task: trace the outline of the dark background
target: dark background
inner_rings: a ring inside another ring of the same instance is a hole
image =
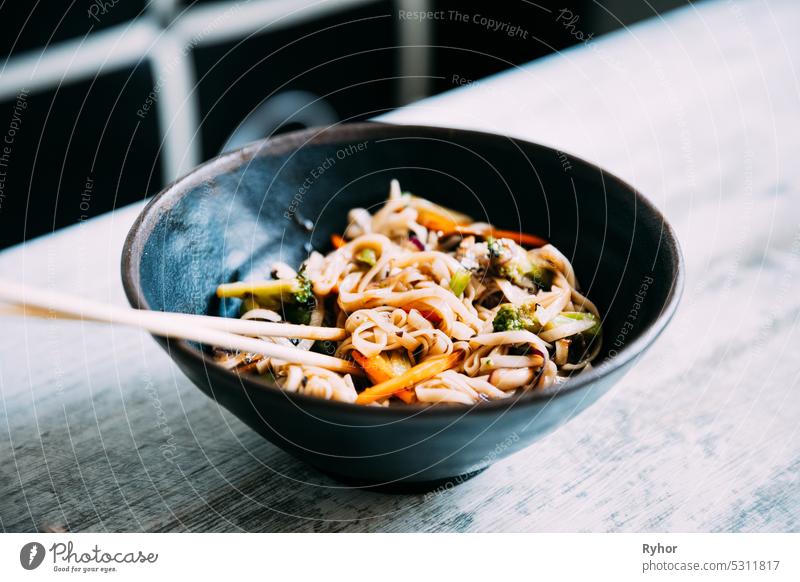
[[[196,115],[183,162],[197,163],[237,144],[262,136],[308,126],[374,117],[417,98],[451,89],[464,80],[476,80],[579,43],[576,32],[595,37],[685,3],[681,0],[607,0],[600,5],[591,0],[514,0],[486,3],[433,0],[426,4],[446,17],[427,21],[427,36],[413,36],[425,27],[413,19],[400,18],[400,11],[426,2],[377,1],[353,2],[330,0],[321,11],[299,10],[291,19],[260,22],[222,40],[200,28],[180,52],[193,79],[189,87],[171,87],[192,102]],[[191,26],[193,16],[204,10],[224,10],[235,2],[169,2],[125,0],[71,2],[53,0],[36,3],[7,1],[0,4],[0,140],[11,139],[0,203],[0,249],[150,196],[186,169],[165,156],[165,136],[172,130],[172,112],[165,102],[163,87],[179,82],[176,74],[160,74],[154,64],[155,49],[144,51],[136,62],[108,60],[98,71],[74,72],[75,56],[95,39],[113,42],[131,24],[143,23],[167,36],[177,27]],[[525,35],[490,30],[471,20],[475,14],[517,26]],[[249,12],[237,9],[212,22],[214,30],[248,18]],[[270,11],[278,2],[250,0],[247,7]],[[579,18],[571,28],[557,18],[563,9]],[[452,9],[468,17],[466,22],[450,17]],[[144,116],[136,115],[147,102],[154,108]],[[424,44],[427,48],[399,48],[406,44]],[[418,78],[408,81],[409,65]]]

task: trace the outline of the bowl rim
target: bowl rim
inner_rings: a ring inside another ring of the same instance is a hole
[[[322,399],[306,395],[286,392],[273,383],[255,376],[238,374],[219,365],[208,354],[193,347],[186,340],[170,340],[154,336],[167,350],[174,361],[173,348],[197,364],[237,379],[245,389],[267,390],[295,401],[300,405],[337,409],[354,414],[406,417],[421,413],[450,416],[479,413],[493,413],[515,406],[542,403],[583,389],[612,374],[642,354],[661,334],[674,315],[684,290],[685,268],[683,254],[675,232],[660,210],[635,187],[597,165],[571,153],[558,150],[581,164],[600,173],[603,178],[633,193],[637,207],[642,204],[661,227],[660,244],[672,249],[674,278],[657,318],[643,330],[640,336],[620,349],[614,357],[607,359],[555,390],[540,392],[525,392],[512,398],[477,403],[471,406],[430,406],[419,404],[383,407],[375,407]],[[220,174],[234,169],[258,157],[284,154],[305,146],[338,143],[360,140],[423,134],[427,137],[447,138],[455,135],[499,143],[513,143],[547,149],[555,154],[557,150],[550,146],[511,136],[480,131],[439,126],[399,124],[369,121],[303,129],[256,141],[208,160],[168,185],[152,198],[136,218],[125,239],[121,261],[122,284],[129,303],[135,308],[152,310],[142,292],[140,274],[141,260],[146,243],[161,216],[172,208],[191,189]]]

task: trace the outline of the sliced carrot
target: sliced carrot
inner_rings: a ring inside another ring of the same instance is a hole
[[[496,229],[494,228],[492,236],[496,238],[508,238],[524,246],[540,247],[548,244],[546,240],[536,235],[515,231]]]
[[[428,207],[417,208],[418,214],[417,222],[430,230],[441,231],[445,235],[457,234],[479,236],[483,237],[490,236],[497,238],[507,238],[515,241],[524,246],[540,247],[548,244],[546,240],[536,235],[510,230],[497,229],[492,226],[481,228],[473,228],[467,216],[440,206],[432,204]],[[457,217],[461,220],[453,219]]]
[[[400,391],[393,395],[397,397],[405,403],[410,404],[414,403],[417,399],[415,391],[411,388],[407,388]]]
[[[338,249],[345,245],[346,243],[345,239],[341,235],[337,234],[332,234],[330,238],[332,245],[335,249]]]
[[[509,230],[490,228],[477,229],[470,226],[457,225],[453,231],[445,234],[458,234],[484,237],[492,236],[495,238],[505,238],[510,239],[524,246],[540,247],[547,244],[546,240],[536,235]]]
[[[352,353],[354,359],[364,370],[369,378],[375,383],[380,383],[390,379],[393,375],[393,370],[388,360],[379,355],[371,357],[365,356],[355,349]]]
[[[397,365],[389,358],[380,354],[370,357],[365,356],[356,350],[353,350],[352,354],[354,359],[364,370],[370,380],[376,384],[384,382],[407,371],[410,367],[409,362],[404,366]],[[408,389],[404,389],[394,395],[407,403],[412,403],[416,398],[415,391]]]
[[[356,404],[370,404],[378,400],[394,395],[400,391],[411,387],[438,374],[456,366],[462,360],[463,352],[458,352],[446,355],[435,356],[411,368],[406,372],[367,389],[358,395]]]
[[[418,215],[422,216],[422,220],[430,221],[434,221],[443,225],[452,224],[470,224],[474,222],[471,217],[463,213],[435,203],[428,200],[412,196],[412,206],[417,210]]]
[[[408,371],[411,367],[411,362],[407,354],[404,350],[394,350],[387,353],[391,368],[394,376],[400,375]],[[406,388],[395,395],[407,404],[411,404],[417,400],[416,394],[414,388]]]
[[[417,222],[430,230],[447,232],[455,232],[458,225],[454,220],[430,208],[419,208],[418,213]]]

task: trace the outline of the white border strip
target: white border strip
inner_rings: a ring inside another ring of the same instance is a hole
[[[426,534],[247,534],[243,533],[173,534],[121,534],[99,533],[67,534],[9,534],[0,536],[0,575],[9,580],[38,579],[112,580],[116,582],[151,580],[214,580],[237,581],[255,578],[270,580],[321,580],[331,582],[378,579],[382,582],[402,582],[439,579],[473,581],[532,579],[559,580],[677,581],[798,580],[800,567],[796,558],[797,534],[666,534],[658,533],[636,534]],[[445,511],[448,503],[455,507],[459,501],[458,487],[445,501],[421,502],[418,496],[408,496],[408,502],[416,512]],[[393,560],[387,557],[387,547],[436,548],[418,553],[413,560]],[[305,528],[335,529],[332,525],[309,519]],[[431,529],[452,529],[452,525],[432,521],[422,524]],[[369,527],[368,516],[347,526],[352,529]],[[488,524],[472,523],[470,529],[487,529]],[[358,558],[348,559],[354,547],[359,549]],[[528,524],[535,524],[535,513],[528,518]],[[408,522],[400,522],[400,528],[408,528]],[[570,528],[568,519],[561,527]]]

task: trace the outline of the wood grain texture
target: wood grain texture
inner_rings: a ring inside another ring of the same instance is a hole
[[[387,121],[457,126],[500,132],[546,143],[598,163],[636,185],[664,211],[678,230],[689,273],[682,307],[668,331],[611,393],[574,422],[464,484],[437,495],[388,495],[344,487],[274,448],[193,387],[146,334],[90,324],[3,319],[0,347],[0,528],[10,532],[62,527],[79,531],[800,531],[798,358],[800,223],[800,83],[798,79],[800,4],[785,2],[715,2],[702,4],[393,113]],[[124,304],[117,268],[122,240],[137,211],[137,205],[0,254],[0,274]]]

